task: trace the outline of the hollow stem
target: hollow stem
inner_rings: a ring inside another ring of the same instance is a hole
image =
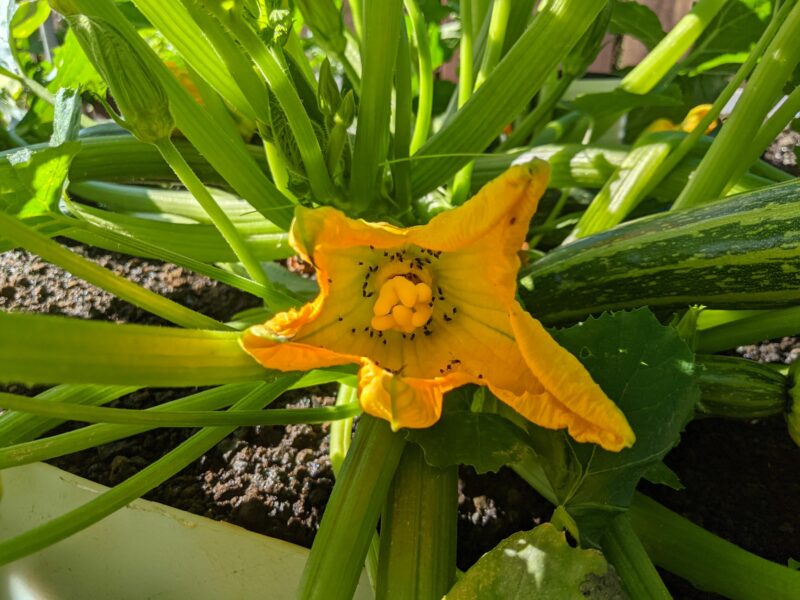
[[[40,415],[46,417],[92,423],[113,423],[127,425],[152,425],[160,427],[182,427],[186,428],[228,426],[281,425],[303,423],[322,423],[344,419],[351,419],[362,411],[356,403],[338,406],[302,409],[277,409],[266,411],[239,411],[232,413],[209,411],[151,412],[134,409],[123,409],[47,402],[18,395],[0,392],[0,404],[3,408]]]
[[[380,600],[424,600],[443,597],[454,582],[457,514],[457,467],[439,469],[428,465],[419,446],[408,443],[398,466],[381,520],[381,545],[376,598]]]
[[[545,96],[537,105],[513,130],[506,139],[500,145],[498,149],[500,151],[506,150],[523,145],[525,141],[529,138],[536,132],[549,116],[574,79],[568,76],[562,76],[558,81],[555,87],[545,95]]]
[[[687,580],[701,589],[739,600],[795,600],[800,586],[800,572],[759,557],[701,528],[642,494],[637,493],[628,512],[633,528],[655,564]]]
[[[461,108],[470,99],[474,86],[473,56],[474,48],[474,36],[473,29],[472,0],[460,2],[460,16],[462,33],[460,42],[459,55],[460,59],[457,104],[457,108]],[[459,201],[463,202],[469,194],[474,163],[470,162],[457,172],[454,178],[451,195],[451,203],[455,204]]]
[[[625,513],[614,518],[603,536],[601,544],[604,555],[615,568],[617,573],[621,578],[630,598],[646,600],[668,600],[672,598],[641,542],[632,527],[629,518]]]
[[[697,348],[698,352],[712,353],[730,349],[741,345],[760,342],[764,340],[793,335],[800,333],[800,307],[795,306],[781,309],[737,313],[732,315],[732,319],[709,328],[699,330],[697,336]]]
[[[155,143],[159,151],[183,184],[203,208],[207,214],[252,278],[266,288],[272,288],[272,284],[266,275],[259,261],[253,254],[234,224],[218,204],[207,188],[197,176],[169,138],[165,138]]]
[[[232,329],[218,321],[194,311],[138,285],[80,256],[25,225],[13,217],[0,212],[0,229],[3,237],[48,261],[59,266],[82,279],[112,293],[120,298],[178,325],[189,328],[220,330]]]
[[[387,422],[365,415],[360,420],[353,444],[343,464],[314,542],[300,582],[298,597],[303,600],[348,600],[352,598],[391,483],[405,445],[403,435],[392,433]]]
[[[501,59],[503,50],[511,5],[511,0],[494,0],[489,27],[487,41],[480,67],[472,91],[478,90],[487,79]],[[473,163],[469,163],[457,174],[453,184],[452,203],[456,205],[464,202],[468,195],[473,167]]]
[[[410,149],[411,154],[421,147],[427,139],[430,129],[432,115],[433,95],[433,64],[430,46],[428,40],[428,31],[424,15],[417,4],[416,0],[404,0],[404,4],[410,18],[414,33],[414,37],[417,48],[418,60],[419,92],[417,114]]]
[[[215,427],[203,429],[158,460],[118,485],[85,504],[27,532],[0,542],[0,564],[6,564],[40,550],[82,530],[130,503],[162,483],[216,445],[233,431],[236,427]],[[300,377],[299,374],[285,374],[272,383],[261,385],[235,403],[231,410],[259,409],[268,404]]]
[[[750,153],[750,145],[742,140],[753,140],[757,135],[768,112],[772,109],[785,83],[789,79],[800,59],[800,4],[786,3],[791,9],[755,68],[734,110],[717,137],[695,173],[673,205],[674,209],[691,207],[718,199],[725,188],[736,174],[740,164],[750,165],[745,162]]]
[[[725,4],[728,0],[699,0],[693,7],[639,64],[625,76],[620,87],[627,92],[638,94],[645,94],[652,90],[676,64],[702,33],[711,21]]]

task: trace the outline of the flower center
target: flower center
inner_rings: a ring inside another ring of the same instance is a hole
[[[371,322],[372,328],[379,331],[395,329],[405,333],[411,333],[416,329],[425,325],[431,317],[433,292],[430,286],[423,282],[415,282],[403,275],[390,278],[382,284],[376,301],[373,307],[374,315]]]

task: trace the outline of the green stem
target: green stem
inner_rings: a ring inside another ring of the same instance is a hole
[[[255,62],[284,111],[305,167],[313,193],[318,201],[327,203],[336,198],[337,194],[329,175],[320,145],[308,115],[289,75],[280,49],[267,47],[252,28],[233,11],[227,12],[224,7],[208,3],[222,21],[226,24]]]
[[[286,160],[281,150],[275,143],[268,141],[262,136],[264,146],[265,154],[272,178],[276,188],[288,198],[295,199],[294,195],[289,188],[289,174]]]
[[[459,109],[470,99],[474,86],[473,56],[474,48],[472,6],[472,0],[467,0],[460,3],[460,15],[462,34],[460,44],[460,57],[457,108]],[[456,200],[464,201],[469,194],[474,164],[470,162],[457,172],[452,185],[451,201],[455,204]]]
[[[7,443],[20,440],[17,430],[10,429],[17,423],[22,427],[21,432],[24,437],[31,440],[0,448],[0,470],[13,466],[42,461],[87,449],[152,430],[157,425],[135,425],[97,424],[34,440],[35,435],[47,431],[39,424],[53,424],[52,420],[42,420],[26,413],[13,413],[0,419],[0,439]],[[179,411],[210,411],[228,407],[244,394],[253,391],[259,384],[250,382],[223,385],[146,409],[144,412]],[[109,394],[115,389],[108,386],[79,386],[69,385],[52,389],[64,390],[61,397],[64,402],[72,401],[80,391],[84,391],[83,398],[97,398],[99,394]],[[321,373],[312,372],[291,385],[289,389],[299,389],[334,382],[337,376],[328,372],[327,377],[320,377]],[[85,395],[86,388],[100,389],[93,395]],[[22,419],[36,420],[28,425]],[[36,397],[41,398],[51,390]],[[15,437],[9,437],[12,432]]]
[[[253,280],[265,287],[271,289],[272,285],[265,273],[259,261],[253,254],[234,224],[217,203],[207,188],[197,176],[168,137],[154,143],[164,158],[187,189],[204,209],[214,224],[245,268]]]
[[[433,64],[430,46],[428,40],[428,30],[424,15],[418,6],[416,0],[404,0],[404,4],[410,18],[414,33],[414,37],[417,48],[418,60],[419,91],[417,115],[410,147],[410,154],[415,153],[426,141],[430,130],[433,100]]]
[[[387,422],[365,415],[360,420],[353,444],[344,462],[315,539],[301,579],[298,597],[303,600],[350,600],[354,592],[386,497],[405,444],[403,435],[392,433]]]
[[[86,528],[145,494],[188,465],[217,444],[233,431],[236,427],[216,427],[203,429],[155,462],[123,482],[80,507],[70,511],[40,526],[0,543],[0,564],[5,564],[31,554],[68,537]],[[233,405],[232,410],[260,409],[271,402],[299,378],[301,374],[286,374],[269,384],[262,384]]]
[[[487,43],[479,70],[475,80],[473,92],[479,89],[488,78],[499,62],[502,56],[511,5],[511,0],[494,0],[489,26]],[[455,205],[463,203],[468,195],[473,167],[473,163],[468,163],[456,176],[453,187],[451,202]]]
[[[394,159],[398,161],[392,165],[392,170],[394,182],[394,198],[397,204],[397,218],[402,222],[409,220],[412,203],[411,180],[411,162],[407,160],[410,154],[411,143],[412,100],[410,56],[408,37],[402,33],[399,37],[399,45],[395,73],[395,122],[393,144],[393,151]]]
[[[675,65],[698,38],[711,21],[725,4],[728,0],[699,0],[693,7],[691,11],[684,16],[657,45],[622,81],[621,88],[628,92],[638,94],[645,94],[652,90]]]
[[[37,401],[59,403],[84,404],[96,406],[106,404],[118,398],[138,390],[137,386],[106,386],[84,385],[59,385],[48,389],[34,396]],[[0,418],[0,454],[8,446],[34,439],[62,423],[61,419],[42,419],[35,415],[28,413],[14,411],[3,412]]]
[[[112,293],[120,298],[178,325],[189,328],[220,330],[229,330],[230,328],[219,322],[148,290],[80,256],[21,223],[12,216],[0,213],[0,229],[3,237],[48,261],[57,265],[92,284]]]
[[[187,428],[221,426],[281,425],[303,423],[322,423],[344,419],[351,419],[361,413],[359,405],[354,405],[301,409],[278,409],[267,411],[239,411],[235,413],[220,413],[212,411],[191,411],[150,413],[142,410],[113,408],[46,402],[22,396],[0,392],[0,406],[6,409],[21,411],[46,417],[92,423],[113,423],[127,425],[152,425],[160,427],[176,427]]]
[[[800,85],[790,93],[772,115],[768,117],[759,130],[752,144],[748,144],[749,156],[739,165],[729,181],[729,186],[743,175],[749,167],[758,161],[759,156],[769,147],[785,127],[790,124],[800,110]]]
[[[655,564],[687,580],[700,589],[738,600],[796,600],[800,584],[800,572],[759,557],[718,537],[662,506],[644,495],[637,493],[628,513],[633,527]]]
[[[386,156],[388,145],[392,87],[394,75],[391,66],[395,64],[398,47],[398,36],[402,34],[401,25],[404,21],[402,14],[402,0],[388,0],[380,2],[365,2],[365,23],[362,42],[362,81],[361,98],[353,156],[350,189],[353,211],[357,214],[365,212],[372,201],[378,197],[383,173],[381,162]]]
[[[525,140],[531,137],[542,124],[549,116],[574,79],[573,77],[566,76],[562,76],[558,81],[554,89],[548,92],[544,98],[538,103],[534,110],[530,113],[516,126],[508,137],[499,146],[498,151],[502,151],[524,145]]]
[[[0,469],[46,460],[87,449],[152,430],[155,426],[122,425],[112,424],[95,424],[46,437],[0,447]],[[220,386],[146,409],[145,412],[168,410],[216,410],[229,407],[237,398],[255,389],[260,383],[240,383]],[[61,388],[84,389],[91,386],[57,386]],[[31,414],[15,413],[33,418]],[[73,399],[69,396],[66,401]]]
[[[692,132],[684,136],[678,145],[665,157],[663,153],[664,147],[654,142],[653,153],[647,153],[647,159],[643,165],[639,166],[633,155],[630,162],[634,177],[630,178],[632,185],[619,187],[613,198],[608,198],[608,206],[619,205],[617,209],[599,215],[595,231],[606,229],[622,221],[632,209],[648,195],[660,188],[667,177],[695,148],[702,139],[707,129],[719,115],[724,107],[755,66],[783,20],[788,14],[790,3],[786,3],[771,21],[747,59],[714,102],[711,108]],[[638,175],[635,171],[643,171],[645,176]],[[657,139],[657,135],[652,138]]]
[[[338,476],[351,444],[352,436],[353,418],[346,418],[338,421],[331,424],[330,429],[329,453],[332,468],[335,476]],[[340,384],[336,402],[336,407],[347,406],[358,406],[358,396],[356,387],[344,384]]]
[[[772,109],[785,83],[790,77],[800,59],[800,4],[795,4],[770,43],[753,72],[732,114],[723,127],[694,175],[673,205],[673,209],[690,207],[716,200],[735,175],[741,164],[750,165],[745,161],[750,154],[750,145],[741,141],[755,139],[766,115]]]
[[[386,507],[381,517],[381,544],[376,599],[381,600],[424,600],[442,598],[453,584],[455,575],[457,508],[457,470],[455,466],[441,469],[426,464],[421,448],[414,443],[406,447],[395,474]]]
[[[800,307],[795,306],[781,309],[760,311],[748,313],[731,321],[720,324],[710,328],[699,330],[697,338],[697,348],[698,352],[712,353],[730,349],[742,345],[761,342],[761,341],[800,333]]]
[[[359,44],[363,39],[363,31],[364,27],[363,14],[363,5],[365,0],[348,0],[348,4],[350,8],[353,24],[354,35]]]
[[[677,143],[677,139],[672,138],[653,140],[646,135],[637,140],[637,145],[629,152],[622,164],[608,180],[592,201],[577,225],[563,243],[567,244],[577,239],[609,229],[623,221],[645,196],[652,179]]]
[[[548,232],[554,230],[557,222],[566,203],[569,198],[571,192],[571,188],[563,188],[559,197],[555,204],[549,213],[546,219],[539,229],[544,232]],[[529,246],[531,249],[535,249],[543,237],[544,233],[537,233],[529,240]]]
[[[630,520],[627,515],[623,514],[614,518],[604,534],[601,544],[604,555],[615,568],[623,582],[629,598],[640,600],[671,600],[671,596],[631,525]]]

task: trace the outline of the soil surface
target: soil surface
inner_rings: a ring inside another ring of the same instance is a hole
[[[665,462],[680,476],[684,491],[642,483],[644,492],[705,528],[761,556],[785,564],[789,558],[800,559],[800,518],[797,501],[800,496],[800,449],[790,441],[782,417],[747,423],[713,419],[693,421]],[[206,455],[151,492],[146,498],[306,546],[311,544],[334,481],[328,455],[328,426],[295,425],[239,429]],[[106,293],[23,251],[11,251],[0,255],[0,309],[66,315],[72,317],[164,325],[163,321]],[[505,537],[548,520],[553,508],[507,468],[496,474],[478,475],[470,468],[461,468],[459,481],[458,566],[464,570]],[[71,249],[152,290],[217,319],[227,320],[240,310],[258,305],[258,299],[176,266],[123,256],[71,244]],[[57,466],[107,485],[116,485],[176,446],[194,432],[188,429],[161,429],[54,460]],[[800,355],[800,344],[795,337],[737,349],[742,356],[766,362],[790,362]],[[144,408],[184,396],[196,390],[152,389],[128,395],[111,405],[128,408]],[[274,406],[308,407],[332,404],[334,391],[330,386],[285,394]],[[664,578],[676,599],[709,600],[720,597],[701,591],[666,572]],[[782,163],[794,168],[793,148],[800,136],[788,131],[769,150]],[[35,393],[18,386],[9,386],[16,393]],[[67,423],[61,429],[79,426]]]

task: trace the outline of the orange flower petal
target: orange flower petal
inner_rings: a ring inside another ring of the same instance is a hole
[[[357,363],[361,361],[359,357],[339,353],[315,346],[259,336],[260,332],[266,336],[270,334],[261,326],[249,328],[241,338],[242,347],[262,365],[267,368],[284,371],[303,371],[333,366]]]
[[[440,251],[452,251],[461,249],[486,236],[496,227],[503,227],[501,249],[517,252],[524,241],[529,222],[549,181],[551,167],[543,161],[535,160],[525,165],[513,166],[501,175],[482,187],[478,193],[459,208],[441,213],[435,217],[426,225],[409,229],[408,241],[425,248]]]
[[[364,359],[359,374],[359,400],[364,411],[376,417],[389,421],[394,432],[402,428],[426,428],[436,423],[440,417],[444,393],[468,382],[468,378],[458,373],[433,379],[406,378],[382,369],[370,360]]]
[[[553,417],[559,417],[565,408],[569,413],[568,431],[572,437],[581,442],[594,442],[611,451],[618,451],[633,444],[635,436],[623,413],[607,396],[576,357],[560,346],[547,332],[541,324],[517,304],[512,310],[510,317],[519,348],[535,378],[542,384],[548,393],[559,406],[553,408]]]

